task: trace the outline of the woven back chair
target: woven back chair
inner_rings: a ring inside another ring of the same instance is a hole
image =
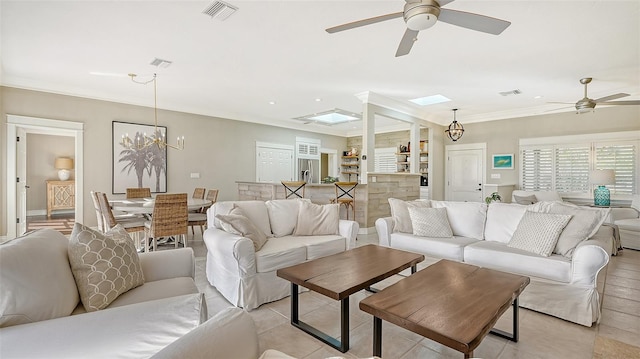
[[[359,182],[335,182],[335,192],[336,194],[335,203],[337,203],[341,206],[345,205],[347,220],[349,219],[349,209],[353,210],[353,217],[355,221],[355,207],[356,193],[355,189]]]
[[[205,206],[201,207],[197,213],[189,213],[188,218],[188,226],[191,227],[192,235],[195,236],[195,226],[200,227],[202,235],[204,232],[204,228],[207,224],[207,217],[206,212],[217,200],[219,190],[216,189],[212,189],[207,192],[206,200],[210,201],[211,203]]]
[[[90,191],[91,197],[96,215],[97,221],[97,227],[99,231],[104,232],[105,232],[103,215],[101,210],[99,196],[102,194],[99,192]]]
[[[305,181],[280,181],[284,187],[285,191],[285,199],[289,199],[290,197],[294,198],[304,198],[304,195],[306,183]]]
[[[134,242],[136,243],[136,247],[139,247],[140,234],[145,231],[144,220],[138,217],[130,217],[117,220],[112,211],[106,195],[105,193],[97,193],[96,196],[98,200],[103,219],[103,231],[105,232],[112,228],[118,224],[122,225],[127,232],[135,234]]]
[[[193,193],[192,198],[197,199],[204,199],[206,190],[205,188],[195,188]]]
[[[145,224],[145,229],[146,239],[152,239],[154,252],[157,248],[157,238],[175,236],[175,246],[178,247],[179,240],[180,236],[184,242],[184,246],[187,247],[188,219],[187,193],[181,193],[179,194],[160,194],[156,196],[155,200],[153,213],[151,221]]]
[[[127,199],[140,198],[150,198],[151,196],[151,192],[150,188],[127,188],[126,191],[126,197]]]

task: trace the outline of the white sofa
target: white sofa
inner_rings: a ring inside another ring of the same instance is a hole
[[[601,226],[593,237],[578,244],[570,258],[555,254],[545,257],[526,251],[507,246],[522,217],[529,206],[512,203],[493,203],[488,206],[484,203],[431,201],[431,206],[437,208],[445,208],[454,238],[432,238],[415,236],[411,233],[394,232],[394,221],[392,217],[378,219],[375,223],[379,238],[379,245],[425,254],[428,258],[425,262],[426,266],[442,258],[464,262],[483,267],[529,276],[532,281],[520,297],[520,306],[542,312],[589,327],[600,318],[601,308],[601,294],[606,270],[599,279],[599,275],[608,263],[612,248],[613,232],[611,227]]]
[[[42,229],[4,243],[0,247],[0,358],[150,358],[196,328],[207,319],[207,309],[203,294],[199,293],[194,281],[195,269],[193,252],[190,248],[139,254],[140,260],[146,283],[121,295],[105,309],[86,313],[80,300],[70,265],[67,250],[70,241],[59,232],[49,229]],[[242,353],[252,346],[232,345],[226,339],[217,341],[214,331],[231,332],[223,324],[231,313],[222,313],[199,331],[207,331],[207,346],[214,347],[224,345],[230,353]],[[199,357],[183,350],[183,355],[174,357]],[[250,356],[235,355],[226,357],[250,358]],[[252,359],[257,357],[257,341]],[[178,342],[172,350],[181,350]],[[239,337],[242,332],[233,331]],[[221,328],[212,331],[209,327]]]
[[[338,253],[355,247],[355,242],[359,227],[357,222],[339,219],[339,234],[308,236],[293,236],[298,214],[299,200],[273,200],[271,201],[236,201],[216,202],[207,212],[208,227],[203,236],[208,251],[207,255],[206,274],[209,281],[230,303],[246,310],[252,310],[264,303],[275,301],[290,295],[290,282],[276,276],[277,269],[301,263],[316,258]],[[262,248],[256,251],[252,240],[240,235],[224,231],[220,222],[215,215],[229,213],[235,205],[242,209],[248,218],[269,238]]]
[[[618,227],[620,235],[621,243],[623,247],[638,250],[640,250],[640,195],[636,195],[633,199],[630,208],[613,208],[612,211],[613,223]]]

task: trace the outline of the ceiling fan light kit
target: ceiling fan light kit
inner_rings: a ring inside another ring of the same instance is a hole
[[[451,140],[455,142],[461,138],[464,132],[464,128],[463,125],[456,121],[456,111],[459,109],[453,109],[454,117],[454,121],[450,124],[445,132]]]
[[[420,2],[407,2],[404,7],[404,11],[403,16],[408,28],[415,31],[425,30],[433,26],[437,22],[440,11],[439,5],[434,0],[424,0]]]
[[[592,82],[593,79],[589,77],[586,77],[579,80],[584,86],[584,97],[580,100],[576,102],[574,106],[577,114],[581,114],[593,111],[595,110],[596,105],[600,104],[603,105],[640,105],[640,100],[622,101],[610,101],[624,97],[631,96],[626,93],[619,93],[599,98],[595,100],[588,97],[587,88],[588,84]],[[553,103],[568,104],[570,103],[558,102],[548,102]]]

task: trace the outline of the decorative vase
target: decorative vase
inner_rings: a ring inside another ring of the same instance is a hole
[[[594,191],[594,204],[597,206],[610,206],[610,192],[608,188],[607,188],[603,185],[599,185]]]
[[[65,181],[69,180],[70,176],[70,171],[66,169],[60,169],[58,172],[58,176],[60,181]]]

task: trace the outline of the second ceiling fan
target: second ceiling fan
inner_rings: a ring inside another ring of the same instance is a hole
[[[403,11],[361,20],[325,29],[329,33],[334,33],[393,19],[403,17],[406,24],[407,28],[396,53],[396,57],[402,56],[408,54],[417,38],[419,31],[426,29],[434,25],[438,20],[443,22],[462,27],[491,34],[497,35],[503,32],[511,23],[507,21],[472,13],[455,10],[440,8],[454,1],[455,0],[407,0]]]

